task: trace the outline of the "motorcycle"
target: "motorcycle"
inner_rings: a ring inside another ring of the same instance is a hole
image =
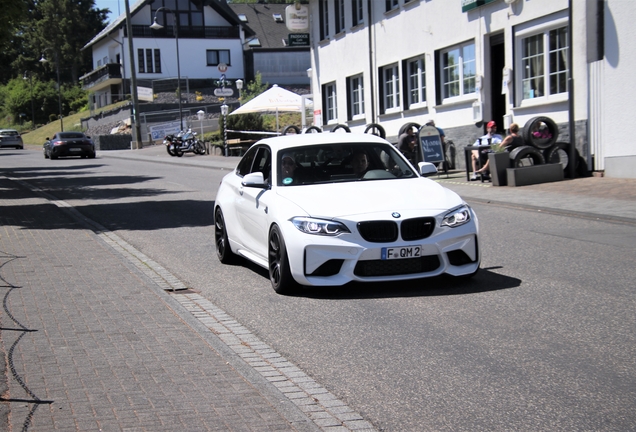
[[[172,134],[166,136],[163,142],[169,155],[171,156],[182,157],[184,153],[190,152],[201,155],[205,154],[206,152],[204,143],[196,138],[196,132],[192,132],[190,128],[185,134],[183,131],[176,135]]]

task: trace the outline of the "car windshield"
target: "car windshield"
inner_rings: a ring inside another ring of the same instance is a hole
[[[291,148],[278,152],[277,162],[278,186],[289,186],[325,183],[412,178],[418,176],[413,168],[397,151],[393,145],[380,143],[342,143],[338,144],[324,144]]]
[[[84,134],[80,133],[77,133],[70,132],[66,133],[62,133],[58,134],[58,137],[61,139],[80,139],[84,138]]]
[[[18,136],[19,134],[17,131],[13,130],[2,130],[1,132],[0,130],[0,135],[5,136]]]

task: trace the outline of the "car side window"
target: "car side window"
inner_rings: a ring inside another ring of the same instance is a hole
[[[257,146],[249,149],[242,159],[237,167],[236,171],[237,175],[243,177],[251,172],[253,162],[257,151]]]
[[[251,172],[259,172],[263,173],[264,179],[269,182],[271,175],[271,161],[270,152],[269,148],[265,147],[260,147],[257,151],[256,155]]]

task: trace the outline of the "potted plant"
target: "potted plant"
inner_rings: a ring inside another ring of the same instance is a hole
[[[511,168],[510,158],[509,154],[501,143],[491,145],[491,151],[488,155],[492,186],[507,186],[507,168]]]

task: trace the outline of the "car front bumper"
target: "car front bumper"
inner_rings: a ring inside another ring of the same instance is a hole
[[[291,271],[295,280],[300,284],[315,286],[339,286],[352,281],[367,282],[395,281],[431,277],[445,274],[460,276],[473,274],[480,266],[480,252],[478,242],[478,226],[475,218],[467,224],[454,228],[437,228],[433,234],[427,238],[417,241],[399,241],[392,243],[372,243],[356,240],[355,242],[346,240],[352,235],[343,235],[336,237],[330,237],[304,234],[292,227],[287,229],[285,235]],[[419,257],[386,259],[386,249],[383,254],[383,248],[408,248],[419,246]]]

